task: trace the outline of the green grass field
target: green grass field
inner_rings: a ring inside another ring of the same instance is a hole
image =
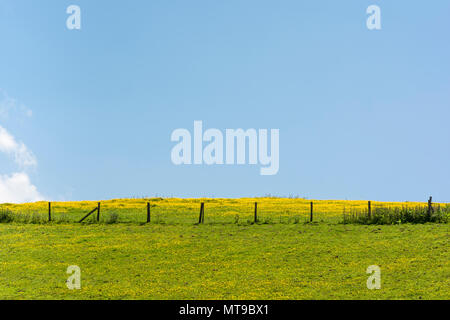
[[[140,225],[135,223],[107,224],[0,224],[0,299],[450,299],[449,224],[371,226],[338,224],[324,221],[315,223],[243,225],[235,224],[160,224]],[[82,290],[68,290],[66,286],[66,270],[71,264],[81,267]],[[382,289],[368,291],[366,268],[371,265],[378,265],[381,269]]]

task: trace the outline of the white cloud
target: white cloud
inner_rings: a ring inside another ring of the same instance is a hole
[[[21,142],[17,142],[13,136],[4,128],[0,125],[0,151],[6,154],[14,157],[14,161],[22,168],[27,167],[32,167],[37,165],[37,161],[33,153],[27,148],[25,144]]]
[[[26,173],[20,172],[22,173],[14,173],[10,175],[0,175],[0,203],[19,203],[40,201],[44,199],[35,186],[31,184],[29,177]]]
[[[5,128],[0,125],[0,153],[3,153],[12,158],[22,172],[18,172],[4,175],[0,174],[0,203],[16,203],[31,202],[43,200],[42,196],[31,182],[27,173],[23,171],[24,169],[37,166],[37,161],[34,155],[23,142],[17,141]],[[16,100],[9,97],[4,90],[0,89],[0,119],[6,120],[14,113],[19,112],[21,116],[32,117],[32,111]]]

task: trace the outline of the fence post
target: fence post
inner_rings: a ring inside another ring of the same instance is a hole
[[[100,207],[101,205],[99,201],[97,209],[97,222],[99,222],[100,218]]]
[[[204,224],[205,213],[205,209],[204,204],[203,202],[202,209],[202,224]]]
[[[51,202],[49,202],[48,205],[48,217],[49,215],[48,221],[51,222]]]
[[[201,205],[199,219],[199,224],[205,223],[204,222],[204,204],[202,201]]]
[[[151,221],[151,213],[150,208],[150,204],[148,201],[147,206],[147,223],[150,223]]]
[[[98,207],[97,207],[91,211],[78,222],[80,223],[84,221],[84,220],[96,211],[98,210]]]
[[[371,219],[371,201],[368,201],[368,218]]]
[[[255,202],[254,217],[254,222],[257,223],[258,221],[257,212],[258,208],[258,204],[259,203]]]
[[[428,216],[431,216],[432,210],[433,212],[432,203],[432,197],[431,195],[428,201]]]
[[[311,200],[310,209],[310,222],[313,222],[313,203]]]

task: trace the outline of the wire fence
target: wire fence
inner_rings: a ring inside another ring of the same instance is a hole
[[[153,199],[111,200],[99,202],[41,202],[20,205],[6,204],[0,205],[0,222],[39,223],[94,223],[185,224],[211,224],[296,223],[326,222],[337,223],[349,216],[364,215],[369,216],[383,208],[390,210],[404,208],[429,208],[429,206],[445,206],[450,208],[448,204],[434,204],[419,202],[384,202],[362,201],[338,201],[275,198],[247,199],[173,199],[151,198]]]

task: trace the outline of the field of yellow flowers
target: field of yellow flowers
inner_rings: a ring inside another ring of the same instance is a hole
[[[54,203],[52,208],[57,221],[50,223],[0,223],[0,299],[450,299],[449,224],[349,225],[338,223],[344,211],[367,208],[367,201],[314,201],[315,223],[307,223],[311,200],[294,199],[258,198],[254,199],[138,199],[102,201],[101,219],[106,219],[115,212],[121,223],[111,224],[89,222],[81,225],[75,221],[97,206],[97,202]],[[0,206],[21,214],[47,215],[48,203]],[[366,284],[368,276],[366,269],[374,264],[381,268],[381,290],[369,290]],[[81,290],[69,290],[66,285],[68,267],[74,265],[81,269]],[[261,220],[267,219],[267,223],[251,224],[255,202],[257,202]],[[205,202],[205,225],[196,225],[201,202]],[[146,225],[146,203],[151,202],[152,223]],[[420,205],[415,203],[374,203],[375,206],[391,206]]]

